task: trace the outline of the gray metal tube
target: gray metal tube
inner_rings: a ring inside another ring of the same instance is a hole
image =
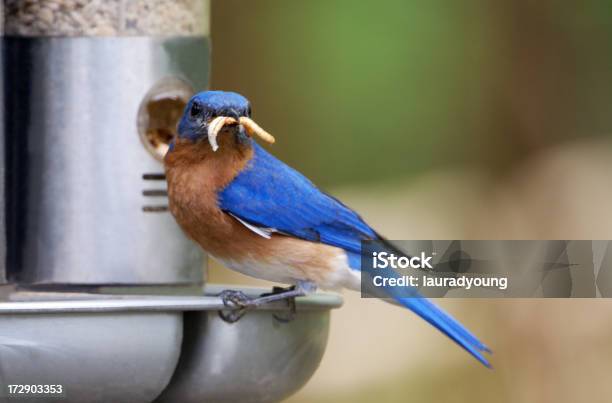
[[[202,281],[202,257],[198,248],[185,237],[168,212],[147,211],[145,207],[167,205],[167,199],[145,191],[165,189],[165,181],[146,180],[147,175],[163,173],[163,166],[144,145],[138,129],[138,115],[143,100],[152,88],[168,77],[175,77],[194,89],[206,88],[208,76],[208,43],[206,38],[152,38],[148,37],[68,38],[28,38],[6,37],[5,67],[7,118],[7,182],[8,272],[11,280],[29,283],[107,284],[162,284],[195,283]]]
[[[5,172],[4,170],[5,160],[4,141],[5,143],[4,132],[4,104],[4,75],[0,72],[0,284],[6,282],[6,237],[5,214]],[[3,1],[0,1],[0,66],[3,65],[4,51],[4,5]]]

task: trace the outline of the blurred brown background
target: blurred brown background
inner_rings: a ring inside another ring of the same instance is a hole
[[[609,206],[612,195],[612,21],[608,1],[412,1],[282,1],[212,0],[213,88],[240,91],[252,101],[255,119],[278,139],[271,151],[359,211],[378,231],[393,239],[612,239],[612,216]],[[357,294],[346,293],[346,306],[334,312],[329,346],[320,368],[308,385],[288,401],[295,402],[544,402],[612,402],[612,302],[605,300],[448,300],[438,301],[493,348],[493,371],[489,371],[412,314],[377,301],[361,300]],[[262,284],[216,266],[211,271],[211,281]]]

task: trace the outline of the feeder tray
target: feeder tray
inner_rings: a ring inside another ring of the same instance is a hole
[[[164,297],[148,296],[136,297],[82,294],[66,296],[61,293],[14,293],[9,301],[0,303],[0,384],[42,384],[63,385],[62,402],[186,402],[273,402],[288,397],[306,383],[318,366],[326,346],[329,328],[330,310],[342,305],[342,298],[332,294],[316,294],[296,299],[296,313],[291,321],[279,319],[288,314],[288,305],[281,302],[267,305],[248,312],[235,323],[227,323],[220,318],[218,311],[226,308],[217,294],[228,287],[210,286],[204,296]],[[240,288],[248,296],[257,296],[269,290],[250,288]]]

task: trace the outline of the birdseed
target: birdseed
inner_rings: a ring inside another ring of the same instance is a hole
[[[0,15],[7,35],[22,36],[194,36],[206,36],[209,31],[209,0],[40,0],[0,0],[4,6],[4,15]]]

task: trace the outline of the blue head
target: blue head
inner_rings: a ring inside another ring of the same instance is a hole
[[[187,104],[182,117],[178,125],[178,138],[193,143],[206,139],[214,151],[218,150],[217,137],[220,133],[229,133],[235,137],[238,143],[244,143],[249,141],[249,137],[255,135],[270,143],[274,143],[274,138],[255,123],[251,118],[251,107],[249,101],[239,93],[220,91],[204,91],[193,96]]]
[[[186,107],[178,126],[178,139],[195,143],[206,138],[215,152],[218,148],[217,135],[224,131],[234,135],[237,141],[242,142],[248,141],[248,137],[256,134],[267,142],[274,142],[273,137],[260,128],[251,118],[251,107],[249,101],[241,95],[233,92],[215,91],[205,91],[197,94],[191,98]]]
[[[202,138],[206,138],[209,124],[215,118],[221,116],[226,116],[234,118],[237,120],[241,117],[250,117],[251,111],[250,104],[248,100],[239,94],[233,92],[215,91],[205,91],[197,94],[191,98],[186,107],[178,126],[178,134],[179,138],[196,141]]]

